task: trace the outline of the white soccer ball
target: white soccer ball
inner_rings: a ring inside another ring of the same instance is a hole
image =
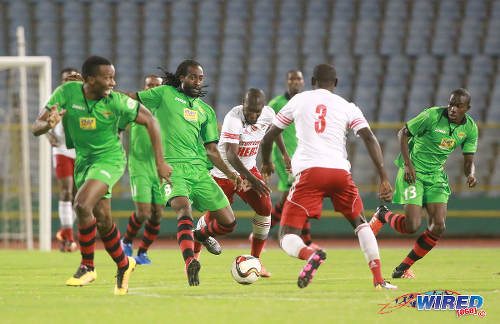
[[[258,280],[262,267],[259,259],[253,256],[249,255],[243,255],[236,257],[232,264],[231,273],[236,282],[247,285],[251,284]]]

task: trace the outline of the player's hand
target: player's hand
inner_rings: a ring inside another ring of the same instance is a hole
[[[412,163],[407,164],[409,165],[405,165],[404,170],[404,180],[409,184],[415,184],[416,178],[416,173],[414,167]]]
[[[173,185],[170,178],[171,175],[173,170],[172,166],[163,160],[157,163],[157,169],[159,178],[162,183],[165,181],[171,186],[173,186]]]
[[[291,160],[289,156],[283,156],[283,158],[285,166],[285,171],[290,174],[292,173],[292,167]]]
[[[61,143],[59,141],[57,137],[49,132],[47,133],[46,133],[48,140],[52,147],[56,147],[60,146]]]
[[[66,110],[64,109],[60,111],[58,111],[57,106],[58,108],[58,103],[55,103],[55,104],[51,106],[51,109],[49,113],[48,117],[46,121],[48,125],[50,128],[51,129],[57,125],[62,119],[62,118],[66,112]]]
[[[468,175],[470,176],[467,176],[467,183],[469,187],[470,188],[474,187],[477,183],[478,182],[476,178],[472,175]]]
[[[271,189],[261,180],[255,177],[251,178],[253,179],[249,179],[249,181],[251,184],[253,190],[257,193],[259,197],[267,196],[270,195],[271,191]]]
[[[242,186],[242,191],[245,192],[249,191],[252,187],[251,183],[246,179],[243,179]]]
[[[243,179],[236,173],[232,172],[228,174],[227,173],[228,180],[234,185],[234,189],[237,191],[244,190],[244,186]]]
[[[270,180],[272,173],[276,172],[275,171],[275,168],[273,164],[272,163],[266,164],[268,163],[263,163],[261,169],[261,174],[265,183],[268,184]]]
[[[384,179],[381,183],[379,187],[379,199],[385,202],[389,202],[392,200],[393,194],[393,190],[388,180]]]
[[[84,82],[84,80],[81,74],[75,71],[74,70],[71,74],[67,75],[65,79],[63,80],[66,82],[73,81],[77,81]]]

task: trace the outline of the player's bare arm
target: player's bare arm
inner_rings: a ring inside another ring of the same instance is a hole
[[[466,177],[468,186],[471,188],[475,186],[477,184],[477,180],[475,176],[475,175],[474,154],[464,154],[464,173]]]
[[[416,175],[415,170],[410,158],[408,143],[408,140],[412,135],[406,126],[398,132],[398,138],[400,145],[401,155],[404,161],[404,180],[410,184],[414,184],[416,180]]]
[[[261,172],[264,177],[270,177],[274,170],[274,166],[271,160],[271,156],[272,146],[277,137],[280,136],[283,131],[284,130],[274,125],[273,124],[264,137],[261,143],[262,155],[262,163]]]
[[[214,165],[216,167],[224,173],[227,177],[234,185],[237,190],[243,190],[244,186],[242,178],[237,174],[231,171],[223,160],[219,150],[218,150],[216,142],[213,142],[205,144],[205,148],[207,156]]]
[[[276,137],[275,142],[282,155],[284,163],[285,163],[285,170],[289,173],[291,173],[291,160],[286,149],[283,138],[282,134],[281,133]]]
[[[138,92],[127,92],[122,90],[116,89],[114,89],[112,90],[123,94],[133,99],[138,101],[139,99],[137,93]]]
[[[155,156],[156,165],[160,179],[165,180],[171,185],[170,177],[173,169],[164,159],[164,157],[161,140],[160,128],[158,123],[156,119],[149,111],[149,110],[142,105],[139,105],[139,111],[135,123],[143,125],[146,127],[151,141]]]
[[[376,168],[380,178],[381,183],[379,189],[379,198],[383,201],[391,202],[393,191],[384,168],[383,163],[383,158],[381,149],[379,143],[377,139],[369,127],[364,128],[360,129],[357,133],[363,140],[371,158]]]
[[[39,136],[46,133],[53,128],[59,123],[66,112],[66,110],[57,111],[58,103],[52,105],[50,110],[43,109],[32,126],[32,132],[35,136]]]
[[[235,143],[224,143],[228,161],[231,165],[239,174],[243,176],[250,182],[252,189],[256,191],[259,196],[265,196],[271,194],[271,189],[262,181],[253,175],[244,165],[241,161],[238,155],[239,144]]]

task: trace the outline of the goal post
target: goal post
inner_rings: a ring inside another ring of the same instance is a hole
[[[38,172],[38,204],[39,226],[39,249],[42,251],[50,251],[51,247],[51,205],[52,201],[51,194],[51,148],[46,136],[40,136],[38,140],[38,170],[34,170],[30,168],[30,161],[26,161],[29,157],[29,153],[30,147],[28,142],[36,140],[31,134],[29,127],[29,123],[27,119],[28,111],[20,111],[21,121],[21,132],[22,158],[23,161],[15,161],[25,170],[21,171],[29,176],[31,172]],[[51,58],[47,56],[0,56],[0,71],[11,69],[18,69],[20,81],[17,91],[18,100],[25,102],[19,102],[19,106],[21,110],[36,109],[37,113],[50,97],[51,91]],[[23,70],[29,67],[30,71],[36,71],[38,87],[38,107],[28,107],[26,96],[27,91],[26,86],[26,82],[22,82],[23,76]],[[31,212],[31,206],[25,207],[21,207],[23,202],[19,201],[19,220],[26,222],[25,229],[26,233],[22,235],[28,249],[33,248],[33,238]],[[27,186],[24,180],[21,191],[27,192],[26,197],[27,201],[31,204],[31,185]],[[3,233],[5,241],[9,239],[8,233]],[[2,193],[6,196],[6,191]]]

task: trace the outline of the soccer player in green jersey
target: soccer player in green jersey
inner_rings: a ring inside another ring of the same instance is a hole
[[[112,220],[110,204],[111,190],[123,173],[126,163],[125,154],[118,135],[118,129],[122,129],[130,122],[135,122],[146,126],[151,140],[156,160],[156,165],[160,178],[170,181],[171,168],[164,160],[158,123],[151,113],[136,101],[112,90],[115,85],[114,77],[115,71],[113,66],[107,59],[92,55],[84,61],[82,68],[83,82],[69,82],[58,87],[51,96],[46,106],[33,125],[33,134],[38,136],[47,132],[62,120],[66,137],[67,148],[76,148],[75,183],[78,190],[75,198],[74,209],[78,219],[78,232],[82,261],[76,273],[65,284],[72,286],[83,286],[95,280],[97,276],[94,266],[94,257],[96,230],[98,230],[107,251],[118,266],[116,287],[113,292],[117,295],[127,294],[129,277],[137,262],[124,254],[120,244],[120,234]]]
[[[477,146],[478,131],[474,120],[466,113],[470,108],[470,95],[468,91],[460,88],[453,91],[447,107],[434,107],[426,109],[416,117],[407,122],[404,128],[399,131],[398,138],[400,143],[401,153],[395,163],[400,168],[396,180],[393,203],[405,204],[405,215],[394,214],[385,206],[379,207],[369,223],[376,235],[386,222],[398,232],[408,234],[416,232],[421,224],[421,216],[422,206],[426,209],[428,216],[428,227],[425,231],[417,240],[414,247],[401,264],[394,269],[392,278],[415,278],[414,274],[410,268],[414,263],[425,256],[437,243],[445,228],[445,222],[447,211],[447,203],[450,192],[447,176],[443,167],[449,155],[456,147],[460,146],[464,157],[464,172],[468,186],[473,188],[476,184],[475,169],[473,161]]]
[[[189,285],[194,286],[199,285],[199,278],[200,262],[194,258],[194,240],[202,243],[212,254],[221,254],[221,249],[214,236],[227,234],[233,231],[236,226],[235,217],[228,200],[224,193],[211,176],[207,168],[206,156],[220,170],[221,170],[236,187],[241,188],[242,180],[237,173],[232,172],[224,162],[217,147],[218,133],[216,118],[213,109],[199,98],[203,94],[202,89],[204,79],[203,70],[200,64],[193,60],[185,60],[177,68],[175,74],[167,72],[162,86],[135,93],[125,93],[132,98],[140,100],[158,119],[162,133],[162,141],[165,153],[165,158],[174,168],[171,179],[173,185],[165,188],[167,202],[176,212],[178,221],[177,238],[185,263],[185,268]],[[204,227],[193,232],[193,225],[192,206],[201,211],[210,211],[215,218]],[[203,141],[207,156],[200,154],[199,145],[199,137]]]
[[[144,126],[132,123],[129,128],[129,156],[128,165],[132,197],[136,207],[135,211],[129,219],[127,230],[121,241],[124,252],[127,256],[132,256],[133,252],[133,248],[132,243],[143,223],[146,221],[143,238],[141,242],[136,256],[134,257],[137,263],[143,265],[148,265],[152,263],[147,254],[147,250],[157,237],[159,232],[163,209],[166,203],[161,181],[158,176],[155,166],[155,160],[153,151],[146,128]],[[147,75],[144,81],[144,91],[162,85],[162,78],[155,75]]]
[[[294,181],[293,175],[287,171],[282,155],[275,144],[272,153],[272,161],[275,167],[275,171],[278,176],[278,190],[282,192],[280,199],[273,207],[271,215],[271,228],[275,225],[280,223],[282,209],[287,198],[290,189]],[[303,90],[304,86],[304,79],[301,70],[289,70],[286,76],[286,85],[287,91],[283,94],[272,99],[269,104],[274,110],[276,114],[287,104],[290,99]],[[288,154],[292,158],[297,146],[297,141],[295,126],[293,122],[289,127],[284,130],[282,134]],[[307,219],[302,229],[301,236],[305,244],[314,248],[320,248],[312,242],[310,231],[310,223]],[[266,179],[270,177],[268,174],[263,175]]]

